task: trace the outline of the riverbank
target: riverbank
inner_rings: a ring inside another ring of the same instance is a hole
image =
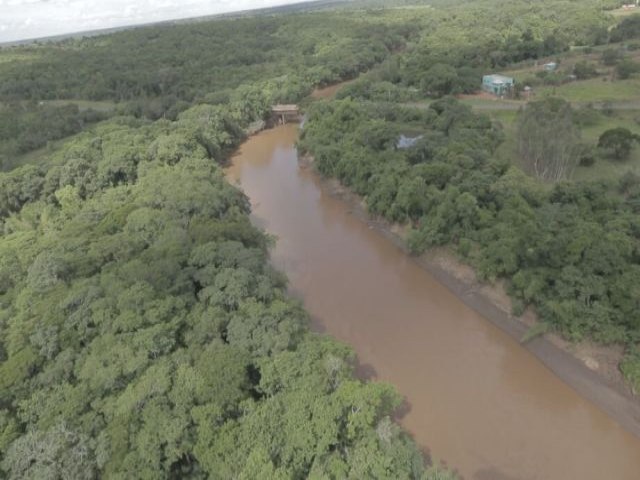
[[[368,212],[362,199],[334,179],[328,179],[316,174],[321,180],[320,184],[325,193],[338,198],[349,206],[351,214],[388,239],[468,306],[519,342],[536,321],[535,314],[530,310],[520,317],[512,316],[510,299],[499,285],[489,285],[478,280],[472,268],[462,263],[447,249],[434,249],[420,256],[410,255],[404,239],[404,229],[379,218],[373,218]],[[632,393],[614,364],[621,356],[621,352],[610,348],[572,345],[553,334],[546,334],[520,344],[539,360],[558,377],[582,396],[599,407],[635,436],[640,437],[640,401]],[[304,168],[313,168],[313,159],[309,156],[299,157],[299,164]]]

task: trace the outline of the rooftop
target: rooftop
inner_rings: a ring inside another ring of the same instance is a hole
[[[485,77],[490,77],[493,82],[498,83],[510,83],[514,80],[512,79],[514,78],[499,74],[488,74],[490,75],[485,75]]]
[[[278,104],[272,106],[272,110],[274,113],[285,112],[298,111],[298,106],[294,104]]]

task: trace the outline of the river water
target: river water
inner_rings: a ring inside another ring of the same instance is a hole
[[[316,174],[298,165],[296,148],[297,126],[288,125],[263,132],[249,139],[234,158],[228,173],[230,180],[239,183],[252,202],[253,222],[278,238],[271,258],[276,267],[288,274],[292,294],[300,298],[312,316],[314,327],[354,347],[363,372],[394,385],[407,400],[407,411],[399,421],[433,457],[455,468],[467,479],[486,480],[592,480],[640,480],[640,441],[553,375],[534,356],[484,318],[475,313],[389,241],[351,214],[347,204],[328,194]]]

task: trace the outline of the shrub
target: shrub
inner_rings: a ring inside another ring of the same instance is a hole
[[[597,156],[591,147],[587,147],[584,151],[581,152],[579,159],[579,165],[585,167],[589,167],[593,165],[596,161]]]
[[[621,371],[624,377],[630,385],[634,394],[640,391],[640,349],[636,347],[630,350],[625,356],[620,365]]]
[[[581,61],[576,63],[574,67],[573,72],[577,79],[581,80],[591,78],[597,76],[597,71],[595,65],[592,64],[585,61]]]
[[[591,105],[588,105],[581,108],[575,110],[573,114],[573,120],[576,125],[583,127],[593,126],[598,124],[602,118],[602,114]]]
[[[617,49],[610,48],[603,51],[602,55],[601,60],[603,64],[608,66],[612,66],[616,65],[621,58],[621,52]]]
[[[636,73],[640,72],[640,63],[635,62],[629,59],[623,59],[616,67],[616,74],[618,79],[627,79]]]
[[[617,160],[623,160],[627,158],[631,150],[634,141],[639,141],[640,137],[634,134],[626,128],[618,127],[619,128],[610,129],[604,132],[599,138],[598,147],[602,149],[610,156]]]
[[[634,188],[640,185],[640,176],[632,171],[629,171],[620,177],[618,189],[623,194],[627,194],[631,192]]]

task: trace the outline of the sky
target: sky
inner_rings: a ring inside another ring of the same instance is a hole
[[[0,42],[14,41],[69,33],[191,17],[296,3],[301,0],[0,0]]]

